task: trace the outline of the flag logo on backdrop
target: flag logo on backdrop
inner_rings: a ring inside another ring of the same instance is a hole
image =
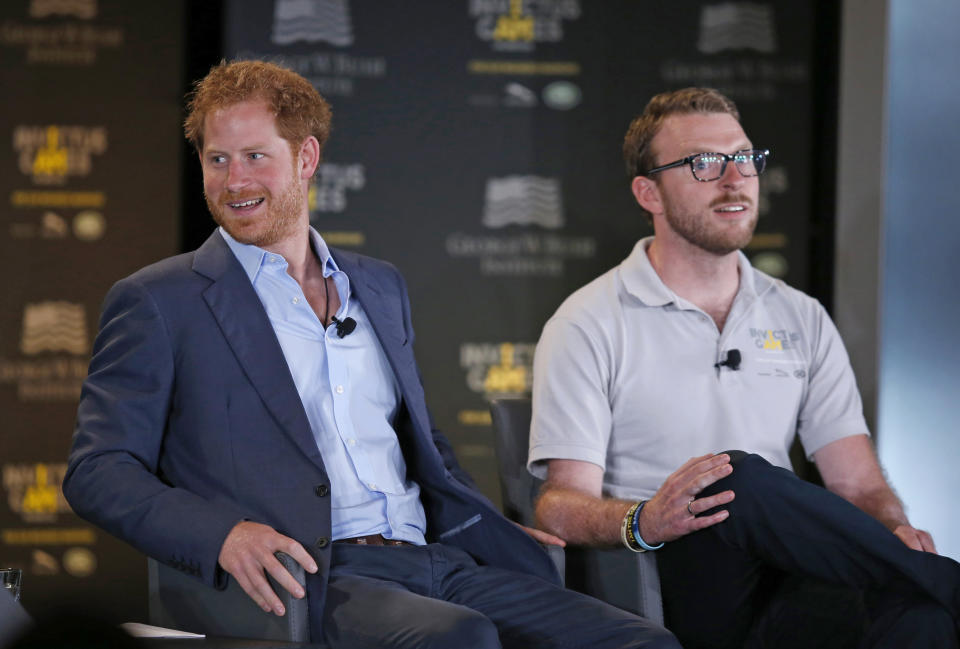
[[[700,17],[700,32],[697,48],[703,54],[713,54],[726,50],[737,50],[750,49],[764,53],[774,53],[778,47],[774,25],[773,9],[772,5],[744,2],[731,2],[702,7]]]
[[[564,224],[563,206],[560,181],[556,178],[549,178],[529,175],[487,179],[482,225],[492,228],[500,228],[510,225],[537,225],[546,229],[560,229]]]
[[[84,305],[63,301],[49,301],[25,305],[21,341],[21,351],[26,355],[34,355],[44,352],[63,352],[80,355],[87,353],[88,345]]]
[[[82,384],[87,372],[89,346],[84,305],[62,301],[50,301],[25,305],[19,349],[21,357],[0,358],[0,384],[16,385],[17,398],[24,402],[75,402],[79,397]]]
[[[348,0],[276,0],[274,7],[274,19],[271,36],[272,42],[279,45],[286,45],[298,41],[302,41],[310,43],[325,42],[338,47],[345,47],[353,44],[354,40]]]
[[[97,15],[97,0],[30,0],[29,15],[34,18],[44,18],[54,15],[74,16],[83,19],[91,19]]]

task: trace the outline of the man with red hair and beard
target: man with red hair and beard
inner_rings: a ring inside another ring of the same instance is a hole
[[[876,459],[848,358],[833,323],[817,301],[751,267],[741,250],[750,240],[758,219],[759,178],[770,154],[746,137],[733,101],[712,89],[690,88],[656,95],[630,126],[623,146],[633,196],[652,221],[655,235],[640,241],[625,261],[569,297],[545,326],[535,354],[529,469],[546,480],[536,508],[539,525],[570,543],[656,551],[666,623],[687,649],[733,647],[957,647],[956,623],[960,602],[960,565],[937,555],[930,534],[912,527]],[[799,480],[790,470],[789,448],[797,435],[818,468],[827,489]]]
[[[556,537],[512,524],[486,499],[456,461],[448,442],[432,425],[413,352],[414,335],[404,279],[386,262],[329,247],[310,225],[306,196],[330,129],[330,107],[307,80],[290,70],[258,60],[216,65],[194,91],[184,129],[200,158],[207,204],[219,227],[197,251],[160,261],[118,282],[106,297],[89,373],[82,391],[73,446],[62,490],[75,511],[160,561],[221,589],[232,578],[263,611],[283,616],[286,612],[266,574],[297,598],[306,596],[311,640],[335,648],[564,647],[678,649],[676,639],[661,627],[597,600],[563,589],[554,565],[537,541],[562,544]],[[276,552],[289,554],[307,573],[302,585],[277,561]]]

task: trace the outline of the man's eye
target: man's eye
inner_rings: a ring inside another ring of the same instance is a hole
[[[219,155],[213,155],[215,156],[211,156],[210,161],[215,164],[220,164],[224,162],[225,160],[225,156]]]
[[[695,170],[702,171],[708,169],[714,162],[714,158],[704,157],[696,158],[693,162]]]
[[[252,159],[257,160],[255,159],[260,159],[264,157],[264,154],[260,153],[252,153],[248,156]]]

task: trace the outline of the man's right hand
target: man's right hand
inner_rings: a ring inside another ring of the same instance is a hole
[[[734,500],[734,491],[728,490],[705,498],[695,498],[704,488],[731,474],[733,470],[728,454],[710,454],[692,458],[667,478],[655,494],[643,508],[639,521],[641,536],[649,545],[674,540],[692,532],[714,525],[726,519],[729,515],[728,510],[721,510],[708,516],[697,516],[703,512]]]
[[[243,521],[234,526],[224,541],[218,560],[220,566],[234,578],[245,592],[266,612],[272,612],[279,616],[285,615],[285,609],[267,580],[264,571],[270,574],[277,583],[298,599],[304,597],[305,593],[303,588],[275,557],[274,553],[279,551],[287,554],[295,560],[309,573],[316,573],[319,567],[299,542],[277,532],[267,525],[248,521]]]

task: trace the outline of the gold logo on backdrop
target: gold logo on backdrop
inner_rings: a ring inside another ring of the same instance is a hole
[[[535,343],[522,343],[502,342],[500,343],[463,343],[460,348],[460,365],[466,372],[467,384],[471,391],[488,396],[521,395],[529,393],[532,383],[532,365]]]
[[[105,153],[108,146],[108,133],[106,127],[66,126],[60,125],[36,126],[20,125],[13,129],[13,147],[18,156],[20,171],[31,178],[36,185],[64,185],[69,177],[87,177],[92,171],[92,156]]]
[[[489,367],[484,382],[484,390],[489,394],[520,394],[526,392],[529,385],[530,369],[526,366],[515,364],[515,346],[511,343],[501,343],[500,348],[500,364]]]
[[[479,39],[490,42],[494,49],[503,51],[526,52],[532,51],[536,43],[559,42],[564,38],[564,22],[578,19],[581,14],[580,0],[469,0],[469,15],[476,19],[475,32]]]
[[[532,385],[532,366],[535,344],[527,343],[499,342],[501,343],[463,343],[460,347],[460,366],[466,373],[466,383],[470,390],[488,399],[505,396],[518,396],[529,395]],[[491,425],[490,412],[485,408],[473,410],[462,410],[458,412],[458,420],[462,425],[475,426]]]
[[[510,6],[509,13],[498,17],[493,34],[493,41],[523,41],[532,42],[534,38],[534,16],[523,14],[523,0],[510,0]]]
[[[37,463],[33,464],[3,464],[3,486],[10,509],[21,516],[27,522],[48,522],[54,519],[57,514],[67,513],[71,511],[61,491],[60,487],[67,468],[65,463]]]

